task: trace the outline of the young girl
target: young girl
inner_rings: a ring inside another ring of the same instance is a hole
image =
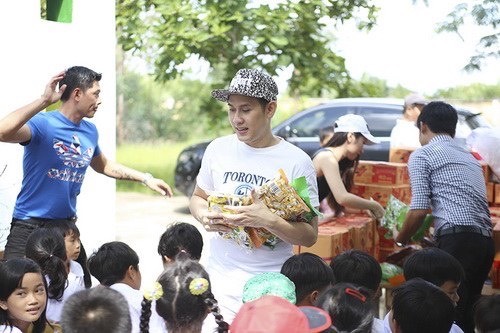
[[[50,225],[49,227],[59,230],[63,235],[66,249],[67,257],[66,263],[69,274],[68,275],[68,279],[76,280],[75,283],[83,285],[87,288],[90,288],[92,284],[91,275],[88,268],[87,261],[87,256],[84,249],[81,245],[80,238],[80,232],[74,221],[63,220]]]
[[[151,292],[145,294],[142,306],[141,324],[140,322],[141,333],[149,333],[149,318],[151,314],[151,302],[156,299],[156,311],[165,321],[167,329],[169,333],[200,333],[202,328],[203,323],[209,312],[212,312],[218,326],[217,332],[223,333],[228,332],[229,326],[223,319],[222,315],[220,314],[218,305],[211,291],[210,283],[208,274],[202,266],[196,261],[189,259],[187,253],[181,252],[176,256],[174,263],[170,264],[160,276],[155,289]]]
[[[32,333],[42,333],[46,327],[45,308],[47,299],[45,283],[40,267],[33,261],[29,259],[24,258],[20,259],[11,259],[0,264],[0,333],[24,333],[28,332],[28,328],[33,322]]]
[[[52,228],[39,228],[32,233],[27,240],[25,252],[27,257],[32,259],[40,265],[43,274],[47,281],[48,298],[46,315],[49,322],[59,322],[63,305],[65,300],[74,293],[85,288],[83,284],[73,279],[68,280],[68,275],[69,271],[66,263],[67,259],[66,249],[63,236],[60,232]]]
[[[334,212],[335,216],[340,216],[345,207],[367,210],[371,211],[376,218],[382,218],[384,214],[384,209],[378,202],[362,198],[349,192],[353,184],[354,173],[365,144],[379,143],[371,134],[363,117],[358,115],[348,114],[338,118],[334,126],[334,134],[330,140],[323,149],[319,150],[313,157],[313,163],[316,171],[318,184],[319,198],[320,202],[326,198],[329,206]]]
[[[372,329],[374,316],[372,311],[373,307],[372,296],[370,292],[366,289],[349,283],[338,283],[320,295],[314,305],[321,308],[329,313],[333,324],[332,326],[333,332],[354,333],[371,333]]]

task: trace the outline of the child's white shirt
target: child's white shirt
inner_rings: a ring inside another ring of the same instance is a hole
[[[389,311],[384,318],[383,322],[384,324],[384,332],[387,333],[391,333],[391,331],[389,321]],[[449,332],[452,333],[464,333],[462,329],[457,325],[454,323],[453,323]]]
[[[110,288],[117,291],[124,296],[128,303],[130,315],[132,323],[132,333],[140,333],[140,319],[142,308],[143,295],[141,291],[133,288],[126,284],[122,283],[117,283],[110,286]],[[151,314],[149,322],[149,332],[156,332],[160,333],[163,332],[167,332],[164,319],[157,314],[156,309],[156,303],[153,301],[151,305]]]
[[[18,329],[18,328],[14,326],[4,325],[0,325],[0,333],[22,333],[22,331]]]
[[[47,303],[46,317],[48,321],[53,322],[59,322],[61,317],[62,310],[64,303],[70,296],[79,291],[85,289],[83,276],[84,276],[83,269],[80,264],[75,261],[71,260],[70,263],[69,273],[68,274],[66,287],[60,301],[48,298]],[[50,284],[50,279],[46,276],[47,284]]]

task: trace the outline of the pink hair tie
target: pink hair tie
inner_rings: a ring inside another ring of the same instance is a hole
[[[355,289],[347,288],[345,289],[345,293],[354,297],[358,299],[362,302],[364,303],[366,300],[366,296],[362,294],[362,293]]]

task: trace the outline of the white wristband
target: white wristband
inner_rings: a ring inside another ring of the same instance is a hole
[[[144,177],[142,181],[141,181],[143,185],[147,186],[147,182],[151,179],[154,178],[152,174],[148,173],[144,173]]]

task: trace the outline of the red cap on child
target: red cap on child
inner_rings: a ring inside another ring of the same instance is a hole
[[[244,304],[240,309],[230,327],[231,333],[280,333],[284,332],[291,333],[314,333],[321,332],[331,326],[331,320],[329,314],[323,310],[315,307],[304,307],[304,311],[287,300],[277,296],[267,295],[255,300]]]

